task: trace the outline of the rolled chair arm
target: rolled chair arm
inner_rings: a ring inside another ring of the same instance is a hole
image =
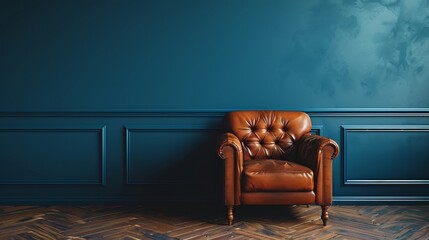
[[[219,140],[218,149],[218,154],[222,159],[226,159],[226,157],[224,154],[224,148],[227,146],[231,146],[236,152],[238,154],[242,156],[242,147],[240,141],[234,134],[230,133],[225,133],[223,134],[222,134]]]
[[[339,146],[334,140],[321,136],[308,134],[303,136],[297,143],[296,156],[296,161],[311,168],[314,173],[315,183],[316,203],[322,205],[331,205],[332,201],[332,161],[339,153]]]
[[[330,157],[331,160],[337,157],[339,153],[339,147],[337,143],[332,139],[317,135],[312,135],[308,134],[301,137],[297,144],[297,149],[296,153],[298,161],[310,167],[313,164],[317,163],[318,159],[317,157],[324,148],[328,146],[332,147],[333,151]]]
[[[218,154],[221,158],[225,160],[225,205],[229,206],[236,205],[240,205],[241,201],[241,175],[243,168],[243,155],[241,143],[239,139],[235,135],[231,133],[224,133],[219,140],[218,149]]]

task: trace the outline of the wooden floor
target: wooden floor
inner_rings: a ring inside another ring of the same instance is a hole
[[[429,239],[429,206],[333,206],[330,210],[330,219],[327,227],[323,227],[320,218],[320,206],[312,206],[252,206],[238,207],[235,212],[237,217],[233,226],[225,226],[224,208],[209,206],[188,207],[182,206],[154,207],[132,206],[0,206],[0,239],[154,239],[312,239]]]

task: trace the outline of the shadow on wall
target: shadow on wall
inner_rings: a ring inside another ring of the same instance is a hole
[[[188,130],[190,129],[175,130],[133,131],[130,133],[129,148],[128,169],[125,173],[128,183],[128,187],[132,188],[142,199],[151,199],[149,196],[155,197],[152,201],[156,202],[157,198],[166,199],[166,202],[176,202],[187,201],[204,202],[212,204],[218,204],[222,203],[222,161],[217,155],[216,149],[218,136],[222,133],[217,126],[206,129]]]

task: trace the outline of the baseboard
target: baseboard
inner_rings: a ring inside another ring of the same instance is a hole
[[[173,197],[175,198],[161,197],[140,198],[138,197],[77,197],[73,198],[67,197],[0,197],[0,205],[79,205],[108,205],[112,204],[131,205],[142,205],[140,204],[149,205],[164,205],[187,204],[213,204],[218,205],[217,201],[221,206],[223,202],[212,199],[208,199],[203,197],[199,198]]]
[[[423,205],[429,204],[429,196],[333,196],[333,203],[336,205],[348,205],[355,204],[359,205],[366,204],[370,205],[387,204],[425,204]]]
[[[216,205],[223,204],[221,200],[217,201],[213,199],[209,200],[206,198],[188,198],[184,197],[180,198],[175,197],[175,199],[159,197],[146,198],[130,197],[77,197],[73,198],[67,197],[2,197],[0,200],[0,205],[51,205],[56,204],[65,205],[88,204],[129,204],[133,205],[140,204],[160,204],[164,205],[185,204],[212,204]],[[393,205],[413,204],[425,205],[429,204],[429,196],[333,196],[333,205],[378,205],[382,204]]]

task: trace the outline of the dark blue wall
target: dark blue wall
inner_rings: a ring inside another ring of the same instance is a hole
[[[218,196],[220,186],[218,177],[219,161],[215,154],[215,145],[223,113],[235,109],[293,109],[308,111],[313,118],[314,131],[334,139],[341,145],[342,154],[334,163],[334,191],[337,201],[376,200],[429,201],[429,175],[421,170],[429,167],[427,160],[429,145],[429,6],[426,0],[404,1],[250,1],[246,0],[222,1],[169,1],[27,1],[11,0],[0,2],[0,202],[41,202],[70,200],[87,202],[158,199],[212,199]]]

